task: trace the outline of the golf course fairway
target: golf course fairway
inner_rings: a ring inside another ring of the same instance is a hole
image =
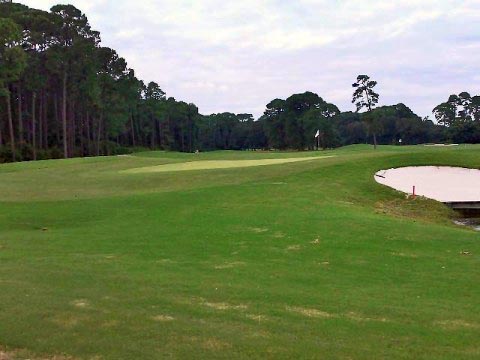
[[[438,148],[419,146],[378,146],[356,145],[330,151],[310,152],[243,152],[225,151],[196,154],[148,152],[124,156],[44,161],[0,165],[0,358],[17,359],[160,359],[164,358],[233,359],[272,358],[285,359],[480,359],[480,233],[452,223],[453,212],[443,204],[423,198],[409,199],[401,193],[374,181],[376,171],[407,166],[434,165],[480,168],[480,146]],[[213,161],[222,163],[235,161],[272,162],[267,166],[201,168]],[[192,171],[139,171],[164,167],[193,167]]]

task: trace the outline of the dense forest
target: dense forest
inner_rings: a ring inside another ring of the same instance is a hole
[[[168,97],[156,82],[146,83],[135,76],[135,72],[115,50],[102,46],[99,32],[92,29],[85,14],[71,5],[55,5],[48,13],[19,4],[0,0],[0,162],[83,156],[111,155],[131,152],[142,148],[171,150],[187,152],[221,149],[313,149],[316,145],[324,149],[353,143],[410,144],[445,141],[466,142],[480,142],[480,97],[464,93],[452,96],[433,110],[437,123],[417,116],[404,104],[375,107],[378,101],[366,103],[361,100],[362,94],[358,84],[354,101],[357,105],[357,112],[341,112],[337,107],[311,92],[293,95],[286,99],[274,99],[267,105],[263,116],[255,120],[251,114],[226,113],[201,115],[196,105]]]

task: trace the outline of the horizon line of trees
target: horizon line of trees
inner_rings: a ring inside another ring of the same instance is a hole
[[[222,113],[207,115],[200,114],[196,105],[168,97],[156,82],[146,83],[136,77],[135,72],[115,50],[101,45],[100,33],[92,29],[85,14],[71,5],[55,5],[47,12],[9,1],[0,0],[0,162],[119,154],[131,152],[138,148],[161,149],[188,152],[222,149],[313,149],[316,145],[324,149],[355,143],[366,143],[373,139],[373,144],[395,144],[401,139],[404,144],[441,141],[480,142],[480,97],[464,93],[450,96],[448,101],[437,106],[433,111],[438,123],[418,117],[405,104],[377,107],[379,95],[374,92],[375,82],[366,75],[360,75],[354,85],[353,102],[357,108],[357,112],[341,112],[337,106],[310,92],[295,94],[285,99],[275,99],[267,104],[264,114],[256,121],[251,114]]]

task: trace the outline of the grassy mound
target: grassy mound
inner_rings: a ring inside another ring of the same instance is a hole
[[[379,169],[411,165],[451,165],[480,168],[480,147],[460,148],[382,147],[376,152],[362,145],[321,153],[332,157],[317,161],[303,161],[265,166],[161,173],[125,174],[124,170],[197,161],[258,160],[312,157],[320,153],[275,153],[221,152],[202,154],[143,153],[127,157],[79,159],[1,165],[0,172],[0,345],[7,354],[28,353],[31,358],[47,358],[62,354],[75,359],[101,358],[110,359],[155,358],[257,358],[439,358],[472,359],[480,357],[480,287],[480,234],[451,224],[451,212],[441,204],[425,199],[412,200],[375,182],[372,175]]]

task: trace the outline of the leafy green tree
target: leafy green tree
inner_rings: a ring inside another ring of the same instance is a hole
[[[131,142],[130,144],[135,147],[137,143],[137,136],[139,136],[140,131],[138,128],[138,120],[139,116],[137,111],[140,100],[141,89],[143,83],[136,78],[134,70],[128,68],[128,74],[121,79],[119,86],[119,90],[121,93],[128,111],[128,125],[125,127],[129,130]]]
[[[367,140],[367,131],[365,123],[363,122],[359,113],[353,112],[343,112],[334,117],[332,121],[335,121],[337,130],[341,141],[341,145],[355,144],[360,143],[365,143]]]
[[[285,100],[276,99],[267,104],[267,108],[261,120],[265,125],[265,131],[270,147],[281,149],[289,148],[294,149],[312,148],[314,135],[318,129],[315,119],[325,118],[326,119],[332,118],[340,113],[338,109],[335,105],[328,103],[315,93],[309,92],[294,94]],[[306,116],[306,114],[316,109],[316,117],[310,116]]]
[[[46,12],[33,9],[28,9],[23,12],[21,16],[18,16],[18,21],[25,29],[22,47],[25,49],[27,56],[27,71],[24,72],[21,81],[25,90],[30,93],[31,100],[29,137],[31,142],[32,156],[33,161],[37,159],[37,138],[40,140],[48,138],[47,129],[43,135],[41,132],[37,135],[37,103],[40,99],[40,109],[44,109],[46,105],[45,101],[48,82],[48,74],[45,65],[45,54],[51,40],[51,35],[54,30],[54,26],[52,16]],[[43,114],[39,114],[40,121],[44,120]],[[48,147],[47,140],[43,146]],[[19,118],[22,119],[22,114],[19,114]],[[42,131],[44,126],[39,126]]]
[[[162,136],[160,133],[160,123],[164,117],[163,116],[164,112],[165,114],[166,107],[164,103],[165,97],[165,93],[156,82],[150,82],[147,86],[144,94],[146,107],[148,110],[151,122],[151,147],[154,148],[162,145]]]
[[[433,109],[433,113],[439,124],[446,126],[452,126],[455,122],[457,117],[458,97],[457,95],[451,95],[447,102],[440,104]]]
[[[469,110],[472,117],[473,121],[480,123],[480,96],[473,96],[470,104],[470,108]]]
[[[383,123],[386,119],[386,114],[382,111],[376,111],[375,110],[364,112],[366,113],[361,113],[361,117],[362,121],[366,124],[368,135],[373,137],[374,143],[374,149],[376,149],[378,145],[378,135],[382,132],[383,128]]]
[[[449,139],[456,142],[467,142],[476,143],[480,137],[480,113],[480,96],[472,96],[467,92],[462,92],[458,95],[450,95],[447,101],[436,106],[433,110],[433,112],[439,124],[445,126],[445,131]]]
[[[269,146],[273,148],[282,149],[286,148],[285,129],[284,117],[283,116],[286,110],[286,104],[285,100],[278,99],[274,99],[268,104],[267,104],[262,121],[265,125],[264,128],[268,138]]]
[[[373,108],[378,104],[379,98],[379,94],[374,91],[375,86],[378,85],[376,81],[370,79],[369,75],[358,75],[356,82],[351,86],[356,89],[353,94],[352,101],[356,106],[357,112],[359,112],[363,109],[367,109],[367,112],[371,113]],[[371,114],[367,114],[364,118],[373,136],[374,142],[374,148],[377,149],[377,141],[376,134],[379,127],[378,122],[378,116],[371,116]]]
[[[50,65],[50,69],[54,72],[61,78],[62,98],[62,116],[63,138],[63,149],[65,159],[69,156],[68,147],[67,108],[69,79],[72,86],[76,83],[71,78],[73,74],[72,68],[76,61],[76,56],[78,53],[76,46],[82,47],[81,42],[89,42],[96,46],[100,41],[98,32],[92,30],[89,24],[87,17],[78,9],[71,5],[57,5],[51,8],[52,14],[56,15],[55,20],[57,24],[56,30],[49,54],[51,58]]]
[[[471,107],[472,99],[469,93],[467,92],[463,92],[458,95],[457,100],[457,108],[458,116],[461,122],[462,121],[467,122],[472,120],[471,111]]]

